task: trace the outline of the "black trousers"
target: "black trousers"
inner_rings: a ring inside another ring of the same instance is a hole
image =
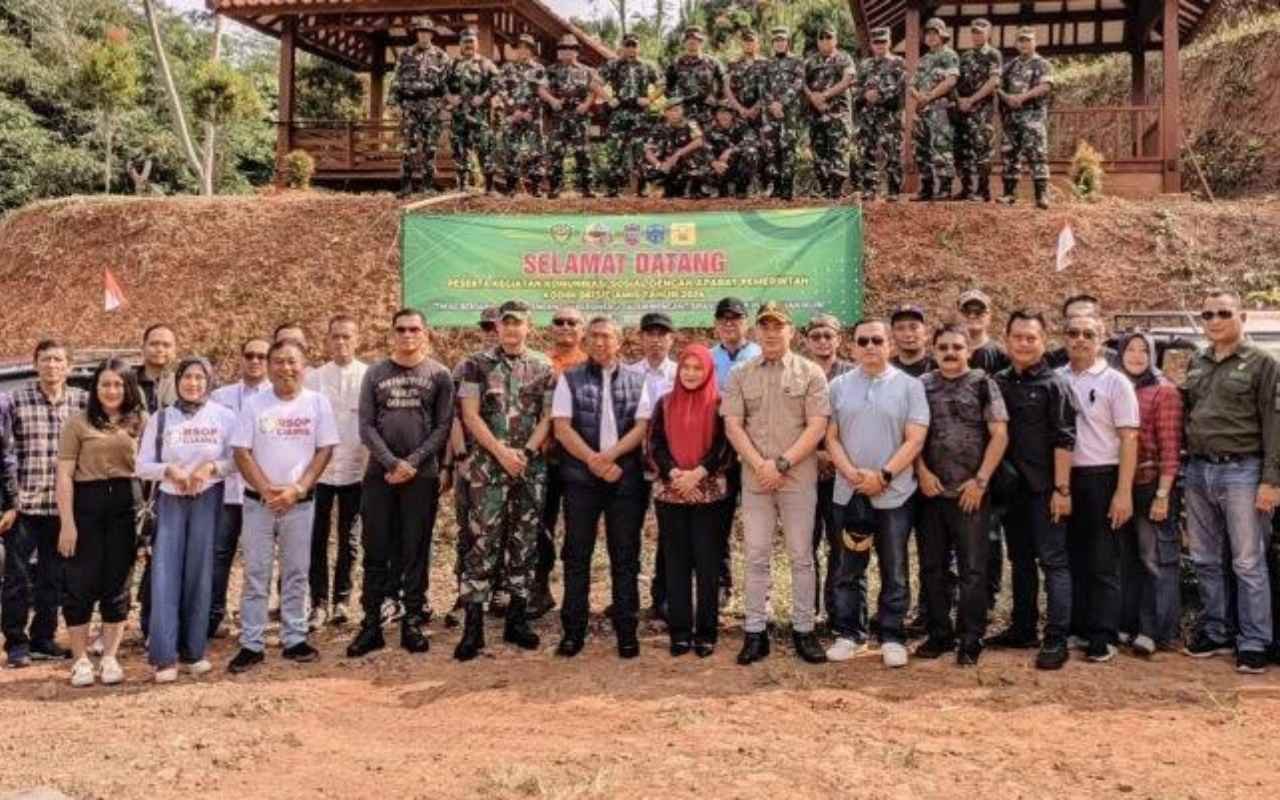
[[[834,609],[834,583],[840,551],[843,547],[841,531],[835,517],[835,506],[833,501],[834,485],[834,478],[827,480],[819,480],[817,484],[817,500],[813,533],[813,547],[815,571],[815,613],[825,608],[829,621]],[[824,579],[822,575],[818,556],[821,544],[825,541],[827,545],[827,571]]]
[[[243,506],[239,504],[224,504],[215,541],[212,593],[209,630],[210,634],[217,630],[224,618],[226,613],[229,576],[239,544],[243,518]]]
[[[77,532],[75,553],[69,558],[62,559],[62,606],[64,619],[68,627],[88,625],[96,605],[104,623],[119,623],[127,619],[130,603],[130,577],[135,559],[137,540],[134,487],[131,479],[76,482],[73,491],[73,510]]]
[[[640,535],[649,498],[647,492],[639,490],[621,491],[615,486],[599,481],[593,485],[579,484],[567,486],[564,497],[565,513],[565,537],[562,552],[564,575],[564,595],[561,612],[562,627],[566,635],[584,636],[588,621],[591,562],[595,548],[600,518],[604,518],[606,543],[610,566],[614,629],[618,632],[633,632],[637,625],[639,605],[638,586]]]
[[[1049,507],[1052,490],[1035,494],[1021,481],[1020,486],[1010,503],[1004,519],[1007,555],[1011,565],[1013,600],[1011,628],[1023,635],[1034,636],[1038,629],[1040,574],[1043,571],[1047,604],[1044,637],[1047,641],[1066,640],[1072,614],[1073,595],[1065,522],[1052,522]]]
[[[988,590],[987,577],[989,546],[989,517],[987,500],[975,513],[965,513],[959,506],[958,498],[923,498],[918,539],[921,549],[920,557],[927,599],[929,636],[950,643],[958,637],[966,646],[981,643],[987,625]],[[953,586],[948,574],[953,554],[959,570],[958,583],[957,619],[954,628],[951,619]]]
[[[719,541],[715,524],[721,513],[717,503],[687,504],[656,502],[655,507],[662,551],[665,555],[665,578],[669,633],[672,641],[689,641],[691,637],[699,642],[715,643],[717,639],[719,579]],[[696,606],[690,586],[696,576]]]
[[[1109,517],[1110,503],[1117,487],[1118,467],[1095,467],[1073,468],[1071,478],[1072,512],[1068,520],[1068,550],[1072,580],[1072,596],[1071,633],[1095,642],[1113,643],[1116,639],[1122,608],[1120,534],[1111,527]]]
[[[728,495],[720,502],[721,514],[719,525],[720,566],[719,575],[720,587],[727,588],[732,587],[731,541],[735,519],[741,494],[741,470],[736,461],[730,468],[727,474]]]
[[[58,517],[20,514],[17,522],[4,537],[5,556],[0,625],[3,629],[6,651],[27,647],[33,641],[43,644],[53,640],[56,629],[60,595],[60,572],[57,542],[60,526]],[[33,554],[37,558],[34,568],[31,563]]]
[[[546,581],[554,568],[556,556],[555,543],[555,532],[558,520],[563,510],[564,485],[558,464],[548,463],[547,492],[542,515],[542,523],[537,542],[537,562],[535,570],[535,579],[539,582]]]
[[[402,587],[406,621],[421,622],[426,619],[428,576],[431,543],[438,506],[438,476],[421,470],[411,481],[396,485],[388,484],[381,473],[367,475],[363,483],[362,541],[364,550],[363,567],[362,605],[366,624],[377,624],[381,614],[381,606],[390,586]]]
[[[351,573],[357,549],[354,529],[359,518],[361,503],[361,483],[340,486],[318,483],[315,489],[315,513],[313,525],[309,581],[313,607],[325,607],[330,597],[329,562],[328,546],[334,507],[337,506],[337,555],[332,581],[332,597],[335,603],[346,603],[351,595]]]

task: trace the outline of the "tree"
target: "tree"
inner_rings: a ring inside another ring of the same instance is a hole
[[[264,113],[261,99],[251,81],[230,66],[219,61],[210,61],[200,67],[195,77],[191,95],[192,107],[195,118],[205,123],[207,132],[206,151],[209,155],[202,169],[202,194],[209,195],[214,194],[214,161],[213,154],[219,130],[230,123],[251,119]]]
[[[185,157],[192,170],[200,179],[202,187],[207,187],[210,182],[206,180],[204,166],[197,154],[186,118],[183,106],[166,53],[155,10],[153,0],[142,0],[143,7],[156,55],[157,65],[164,83],[173,116],[174,127]]]
[[[141,92],[140,81],[141,68],[136,54],[128,41],[127,31],[111,28],[103,41],[96,44],[88,50],[77,76],[78,87],[88,105],[95,109],[99,133],[103,142],[104,156],[103,162],[104,192],[110,193],[112,188],[114,140],[120,113],[135,104]]]

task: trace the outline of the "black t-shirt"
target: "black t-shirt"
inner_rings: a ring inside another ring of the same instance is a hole
[[[969,364],[970,368],[981,369],[991,376],[1010,365],[1009,358],[1001,346],[994,341],[989,340],[983,345],[973,350],[970,355]]]
[[[899,357],[895,356],[891,359],[891,364],[895,367],[913,377],[919,378],[928,372],[937,369],[938,365],[932,356],[927,356],[911,364],[905,364],[900,361]]]

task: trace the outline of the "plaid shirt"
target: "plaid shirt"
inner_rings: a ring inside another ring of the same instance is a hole
[[[1137,389],[1140,423],[1138,465],[1134,483],[1141,485],[1157,480],[1161,476],[1177,477],[1182,445],[1183,413],[1183,403],[1181,391],[1167,379],[1161,378],[1158,383]]]
[[[63,396],[57,404],[50,403],[37,384],[33,383],[13,393],[10,414],[4,425],[7,441],[12,443],[18,465],[17,474],[18,493],[17,508],[19,513],[32,516],[56,516],[58,512],[55,494],[56,469],[62,426],[72,414],[85,409],[89,397],[84,390],[68,386],[64,388]]]
[[[8,392],[0,393],[0,514],[13,508],[17,498],[17,462],[10,430],[10,421],[12,417],[12,398]]]

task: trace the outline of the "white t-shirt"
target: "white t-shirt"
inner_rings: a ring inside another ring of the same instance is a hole
[[[359,425],[359,408],[361,384],[368,367],[365,363],[354,359],[343,367],[331,361],[316,369],[307,371],[304,381],[305,387],[319,392],[328,398],[335,416],[340,442],[335,449],[329,463],[319,481],[332,486],[344,486],[360,482],[364,475],[369,457],[368,449],[361,443]]]
[[[272,391],[271,384],[265,379],[253,386],[247,386],[243,381],[219,387],[210,395],[212,400],[231,410],[233,414],[232,433],[247,400],[255,395]],[[243,505],[244,479],[234,471],[227,476],[224,491],[224,505]]]
[[[280,399],[272,389],[247,399],[241,412],[231,443],[234,448],[248,450],[268,481],[274,485],[287,485],[298,482],[318,449],[336,445],[340,442],[335,417],[328,399],[318,392],[303,387],[294,398],[287,400]]]
[[[189,418],[174,406],[167,406],[149,417],[140,443],[136,471],[138,478],[150,481],[160,481],[161,491],[175,495],[181,494],[176,487],[163,476],[168,465],[175,465],[188,472],[206,463],[213,462],[216,474],[205,485],[212,486],[234,471],[230,441],[237,420],[233,411],[213,401],[207,403]],[[164,441],[160,453],[160,460],[156,461],[156,440],[161,414],[165,417]]]

